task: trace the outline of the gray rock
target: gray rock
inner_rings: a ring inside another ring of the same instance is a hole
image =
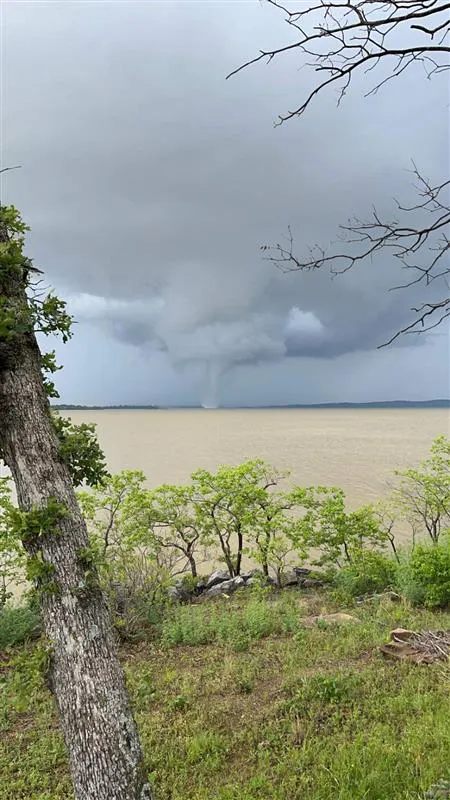
[[[225,595],[229,596],[230,595],[239,589],[245,587],[246,583],[242,576],[237,576],[237,577],[217,583],[208,589],[203,593],[203,597],[212,598]]]
[[[229,596],[231,593],[225,585],[226,581],[219,584],[216,584],[210,588],[205,590],[202,594],[202,597],[205,598],[210,599],[221,596]]]
[[[167,593],[168,597],[174,602],[186,602],[192,599],[192,595],[185,588],[178,584],[168,588]]]
[[[311,579],[305,578],[307,579],[300,579],[299,583],[302,588],[318,588],[324,586],[323,581],[321,581],[317,579]]]
[[[241,576],[246,582],[252,579],[256,576],[258,576],[262,577],[263,575],[262,570],[256,569],[256,568],[241,574]]]
[[[210,575],[206,581],[205,585],[205,589],[208,590],[216,585],[230,580],[230,574],[226,571],[216,570]]]
[[[393,602],[400,602],[402,598],[400,595],[393,591],[386,591],[386,592],[369,595],[362,595],[356,598],[356,602],[359,604],[376,600],[390,599]]]
[[[258,572],[257,574],[246,580],[246,586],[253,586],[257,585],[265,587],[277,587],[277,582],[274,577],[269,576],[265,576],[262,572]]]
[[[281,587],[284,588],[291,586],[299,586],[299,577],[294,569],[290,569],[285,572],[282,576],[281,581]]]
[[[311,572],[311,570],[307,568],[301,567],[293,567],[293,572],[294,572],[300,577],[304,577],[308,576]]]

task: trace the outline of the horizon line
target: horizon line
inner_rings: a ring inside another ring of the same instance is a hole
[[[221,410],[257,409],[308,408],[325,408],[383,406],[414,406],[418,407],[423,406],[437,405],[450,407],[450,398],[434,398],[423,400],[402,400],[346,401],[331,401],[303,403],[225,404],[214,407]],[[200,403],[184,404],[130,404],[126,403],[120,404],[89,404],[55,403],[50,406],[55,409],[68,410],[112,410],[116,409],[133,410],[194,409],[215,410],[209,408],[205,409]]]

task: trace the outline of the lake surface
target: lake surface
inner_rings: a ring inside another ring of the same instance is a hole
[[[426,456],[433,438],[439,434],[449,434],[450,418],[448,409],[298,409],[237,410],[172,409],[158,410],[71,411],[66,413],[76,422],[94,422],[111,471],[115,472],[124,469],[141,469],[146,473],[150,487],[164,483],[183,483],[188,481],[191,472],[200,467],[215,469],[221,464],[237,464],[246,459],[259,457],[280,468],[289,468],[296,483],[304,485],[316,484],[341,486],[345,491],[351,507],[372,501],[388,492],[387,483],[392,477],[394,469],[415,465]]]
[[[106,456],[109,470],[115,472],[125,469],[141,469],[146,475],[150,486],[155,487],[163,483],[186,483],[194,469],[201,467],[213,470],[221,464],[238,464],[247,459],[259,457],[279,468],[291,470],[291,480],[301,485],[338,485],[345,490],[349,507],[356,507],[388,494],[394,470],[414,465],[427,456],[431,442],[436,435],[450,433],[450,415],[448,409],[336,409],[172,410],[121,410],[75,411],[65,412],[75,423],[92,422],[96,424],[98,437]],[[400,525],[397,530],[400,537],[410,535],[408,527]],[[20,597],[23,586],[14,593]]]

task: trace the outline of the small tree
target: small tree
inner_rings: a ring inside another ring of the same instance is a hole
[[[433,543],[437,543],[442,532],[450,526],[450,441],[446,436],[442,435],[435,438],[432,444],[430,456],[421,463],[419,467],[395,472],[401,481],[395,493],[396,498],[405,518],[409,519],[413,525],[418,523],[422,530],[426,530]]]
[[[149,615],[153,615],[163,601],[165,590],[170,581],[172,563],[153,538],[143,534],[143,513],[146,509],[149,492],[144,485],[146,479],[143,472],[134,470],[125,470],[110,476],[92,491],[82,491],[77,495],[87,521],[90,538],[90,552],[96,563],[100,576],[101,583],[109,602],[116,626],[123,638],[133,638],[141,635],[148,622]]]
[[[193,486],[163,485],[148,493],[137,508],[135,500],[130,508],[130,516],[136,527],[136,532],[133,538],[136,542],[145,543],[156,543],[157,547],[170,551],[176,555],[176,561],[183,560],[182,571],[184,572],[187,564],[193,578],[197,578],[198,574],[197,565],[197,551],[202,535],[201,523],[198,506],[193,501],[195,490]]]
[[[250,554],[257,564],[261,565],[264,575],[268,577],[272,571],[277,586],[281,587],[288,562],[289,555],[293,552],[292,530],[293,526],[293,522],[284,515],[278,515],[278,520],[274,517],[273,522],[268,522],[263,519],[263,535],[259,542],[255,540],[255,547],[250,550]],[[302,552],[302,558],[306,557],[307,548],[303,545]],[[300,552],[299,542],[297,542],[296,553]]]
[[[193,500],[197,508],[199,524],[202,528],[202,541],[208,546],[218,541],[222,553],[222,557],[232,577],[240,575],[242,559],[245,552],[244,541],[257,517],[262,520],[261,501],[268,489],[278,483],[282,475],[261,460],[248,460],[239,466],[221,466],[215,474],[202,469],[193,473],[192,477],[194,488]],[[260,527],[260,543],[264,538],[262,528]]]
[[[293,532],[296,528],[297,522],[295,515],[298,504],[298,492],[286,491],[281,491],[277,488],[280,482],[288,477],[289,473],[280,471],[262,461],[254,461],[253,466],[253,478],[254,482],[245,517],[246,537],[250,543],[249,554],[255,561],[261,565],[264,575],[268,578],[271,568],[279,586],[287,564],[287,559],[293,548]],[[303,549],[302,558],[306,555]]]
[[[379,531],[384,540],[385,545],[391,548],[392,552],[397,563],[400,561],[397,549],[395,535],[395,527],[398,517],[398,505],[391,499],[389,500],[381,500],[372,505],[372,511],[378,526]]]
[[[142,471],[124,470],[119,473],[110,476],[91,491],[78,491],[77,496],[85,518],[88,523],[91,540],[104,556],[122,541],[124,536],[124,527],[127,523],[127,508],[130,502],[138,503],[145,495],[145,476]]]
[[[343,490],[338,487],[317,487],[297,488],[297,501],[304,509],[304,513],[293,532],[294,543],[320,550],[322,555],[314,562],[321,566],[325,565],[341,567],[352,562],[353,554],[368,546],[381,546],[385,540],[378,524],[371,506],[364,506],[354,511],[348,512],[345,506],[345,495]]]
[[[243,514],[245,510],[241,478],[245,468],[244,464],[240,467],[222,466],[214,474],[204,469],[199,469],[191,475],[194,489],[193,500],[197,510],[198,519],[201,526],[203,544],[209,546],[218,543],[222,554],[222,558],[228,570],[231,577],[239,576],[240,572],[244,546],[244,533]]]

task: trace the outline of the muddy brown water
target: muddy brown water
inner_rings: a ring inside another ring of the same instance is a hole
[[[111,471],[126,469],[142,469],[147,476],[149,485],[153,487],[163,483],[182,483],[188,481],[191,472],[200,467],[214,470],[221,464],[237,464],[248,458],[261,458],[280,468],[290,468],[293,482],[304,485],[319,484],[341,486],[345,491],[351,507],[372,501],[385,494],[394,470],[416,464],[427,455],[432,439],[439,434],[450,434],[450,414],[446,409],[367,409],[197,410],[159,410],[75,411],[69,413],[74,422],[94,422]]]
[[[92,422],[96,424],[98,437],[106,456],[109,470],[115,472],[124,469],[140,469],[146,474],[149,486],[155,487],[163,483],[185,483],[195,469],[201,467],[213,470],[222,464],[238,464],[246,459],[261,458],[279,468],[291,470],[291,481],[301,485],[337,485],[345,490],[349,507],[353,508],[387,495],[394,470],[414,465],[427,456],[433,438],[439,434],[450,434],[450,414],[446,409],[299,409],[236,410],[170,409],[166,410],[107,410],[66,412],[75,423]],[[405,526],[403,536],[409,535]]]

